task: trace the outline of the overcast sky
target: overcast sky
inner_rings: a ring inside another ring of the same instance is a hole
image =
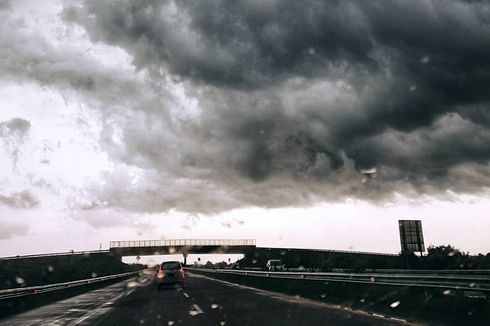
[[[106,248],[110,240],[177,238],[254,238],[263,246],[305,247],[398,253],[399,249],[397,219],[422,219],[427,244],[451,244],[473,253],[490,252],[490,191],[490,4],[486,1],[297,1],[293,0],[227,1],[0,1],[0,255],[41,252]]]

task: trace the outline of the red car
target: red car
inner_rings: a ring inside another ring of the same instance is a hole
[[[172,286],[179,285],[184,289],[184,271],[183,267],[180,262],[176,261],[168,261],[162,263],[157,273],[156,278],[159,290],[166,286]]]

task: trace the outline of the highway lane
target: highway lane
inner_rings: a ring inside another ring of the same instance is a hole
[[[169,289],[158,291],[156,284],[150,275],[145,275],[49,305],[0,321],[0,325],[95,325],[99,326],[120,325],[284,325],[392,325],[408,324],[403,322],[351,311],[302,298],[235,285],[201,276],[187,273],[185,289]]]

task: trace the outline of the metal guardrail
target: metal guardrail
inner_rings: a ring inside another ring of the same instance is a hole
[[[129,276],[139,273],[139,270],[134,272],[130,272],[98,277],[67,282],[44,285],[10,289],[0,290],[0,300],[20,297],[39,294],[53,291],[64,290],[79,286],[103,282],[105,281],[112,280]]]
[[[125,241],[110,241],[110,248],[121,248],[144,247],[149,247],[172,246],[256,246],[256,240],[252,239],[171,239],[167,240],[147,240]]]
[[[447,290],[456,290],[475,291],[490,292],[490,275],[450,275],[446,274],[442,275],[432,274],[399,274],[365,273],[331,273],[309,272],[279,272],[247,270],[211,269],[187,268],[188,271],[202,272],[214,274],[229,274],[269,278],[306,280],[315,281],[342,282],[351,283],[371,284],[414,287],[418,287],[439,288]]]
[[[106,253],[106,254],[110,252],[109,250],[95,250],[91,251],[74,251],[64,252],[54,253],[38,254],[24,255],[20,255],[5,257],[0,257],[0,261],[5,260],[25,259],[28,258],[48,257],[57,256],[81,255],[88,255],[93,254]]]

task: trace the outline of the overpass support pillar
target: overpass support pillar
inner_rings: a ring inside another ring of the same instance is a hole
[[[183,253],[184,262],[184,266],[187,266],[187,261],[188,253]]]

